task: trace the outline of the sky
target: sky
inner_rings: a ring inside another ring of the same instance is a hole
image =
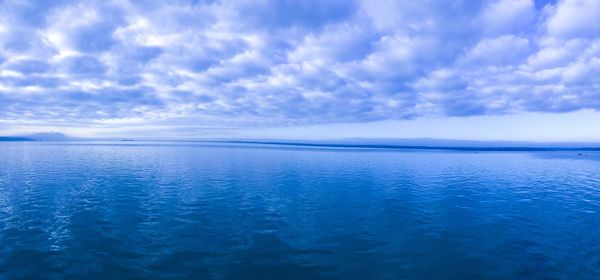
[[[464,0],[433,0],[413,1],[379,0],[360,1],[348,0],[258,0],[86,1],[46,1],[0,0],[0,134],[9,135],[54,131],[81,137],[202,138],[238,138],[327,139],[354,137],[373,138],[414,138],[425,137],[482,140],[561,141],[600,141],[600,0],[504,0],[486,1]]]

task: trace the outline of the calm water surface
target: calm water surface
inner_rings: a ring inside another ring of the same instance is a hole
[[[129,279],[133,278],[258,279],[600,279],[600,155],[594,152],[580,157],[576,152],[454,152],[307,148],[181,143],[45,143],[0,143],[0,279],[46,278]]]

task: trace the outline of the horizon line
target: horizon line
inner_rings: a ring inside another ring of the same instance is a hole
[[[273,139],[257,140],[222,139],[218,140],[214,139],[136,139],[114,138],[69,138],[56,140],[38,139],[20,136],[0,136],[0,142],[87,142],[98,141],[121,142],[181,142],[227,144],[248,144],[303,147],[326,148],[342,148],[375,149],[418,150],[474,151],[575,151],[600,151],[600,143],[591,143],[561,142],[549,143],[518,141],[489,141],[467,140],[424,138],[352,138],[332,140],[277,140]],[[395,144],[391,143],[352,143],[334,142],[336,141],[353,140],[351,139],[370,140],[423,141],[427,140],[432,141],[441,141],[454,142],[455,146],[449,143],[428,144],[424,143],[399,143]],[[571,146],[579,144],[581,146]],[[467,145],[469,143],[473,145]]]

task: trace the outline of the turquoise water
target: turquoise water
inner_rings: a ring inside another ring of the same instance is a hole
[[[0,143],[0,279],[46,278],[128,279],[135,278],[256,279],[597,279],[600,275],[600,155],[594,151],[578,156],[576,152],[458,152],[370,149],[336,149],[268,146],[264,145],[139,142],[121,142],[10,143]]]

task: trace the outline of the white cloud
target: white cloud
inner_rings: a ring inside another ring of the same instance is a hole
[[[465,54],[464,63],[471,63],[485,65],[509,64],[516,65],[520,64],[530,51],[531,46],[530,45],[529,39],[512,35],[504,35],[495,38],[483,39],[479,42]]]
[[[481,15],[481,23],[483,26],[484,32],[491,35],[497,35],[527,32],[531,24],[535,17],[535,10],[533,0],[497,0],[489,3],[485,8]]]
[[[594,0],[562,0],[555,6],[552,14],[549,18],[547,24],[547,30],[549,35],[552,36],[566,38],[576,38],[580,37],[589,38],[597,38],[600,31],[600,24],[598,24],[600,17],[600,1]]]
[[[526,111],[558,112],[581,109],[600,109],[599,79],[600,31],[594,22],[599,16],[599,1],[567,0],[539,7],[527,0],[471,1],[313,1],[265,1],[256,5],[253,1],[145,2],[54,2],[50,5],[38,5],[34,2],[1,2],[0,19],[0,120],[88,123],[140,119],[183,127],[223,124],[231,127],[314,124],[413,118],[432,116],[509,114]]]

